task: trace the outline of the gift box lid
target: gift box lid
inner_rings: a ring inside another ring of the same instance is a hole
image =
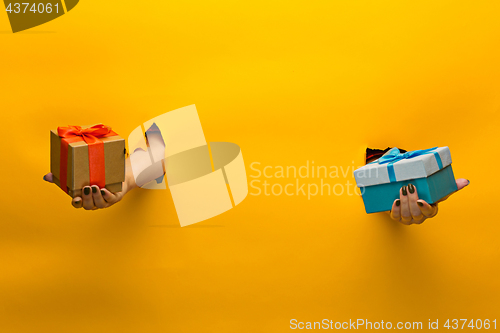
[[[444,168],[452,163],[450,151],[448,147],[436,147],[431,149],[411,151],[403,154],[399,152],[399,148],[393,148],[378,160],[368,164],[354,171],[354,176],[358,187],[370,186],[393,182],[427,177]]]

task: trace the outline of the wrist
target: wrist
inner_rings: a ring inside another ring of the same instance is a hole
[[[135,181],[132,170],[130,160],[128,157],[126,160],[125,179],[124,184],[123,182],[124,191],[125,193],[138,187],[138,186]]]
[[[127,176],[123,184],[123,189],[125,193],[126,193],[138,187],[133,178],[134,177],[129,177]]]

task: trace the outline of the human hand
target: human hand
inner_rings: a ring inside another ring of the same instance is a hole
[[[131,190],[137,186],[133,177],[130,165],[129,159],[127,159],[125,173],[125,182],[122,183],[122,192],[113,193],[104,188],[101,189],[97,186],[85,186],[82,190],[82,197],[77,197],[73,198],[71,203],[74,208],[83,208],[86,210],[95,210],[109,207],[122,200],[123,197]],[[48,173],[43,178],[46,182],[52,183],[54,182],[52,173]]]
[[[83,208],[86,210],[95,210],[110,207],[118,202],[131,190],[156,179],[159,184],[164,180],[164,171],[163,162],[158,162],[152,165],[150,154],[164,156],[165,144],[161,132],[156,123],[153,123],[147,131],[145,136],[148,144],[148,151],[140,148],[133,152],[130,157],[126,159],[125,168],[125,180],[122,184],[122,192],[113,193],[104,188],[101,189],[97,186],[85,186],[82,190],[82,197],[74,197],[71,204],[76,208]],[[53,183],[53,177],[52,173],[48,173],[42,178],[48,182]],[[135,177],[132,169],[132,165],[131,158],[134,158],[134,171],[139,176]]]
[[[404,186],[400,189],[400,199],[396,199],[393,204],[392,209],[389,213],[391,218],[406,225],[419,224],[423,223],[427,218],[431,218],[437,215],[438,211],[438,203],[446,200],[453,194],[462,189],[470,183],[468,179],[457,179],[456,181],[458,190],[445,197],[434,204],[428,204],[426,201],[419,199],[416,187],[412,184]]]

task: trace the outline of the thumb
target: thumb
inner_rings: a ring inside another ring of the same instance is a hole
[[[43,175],[43,180],[47,181],[47,182],[51,183],[55,182],[53,180],[53,174],[51,173],[46,174],[44,177]]]
[[[470,181],[466,179],[462,179],[464,178],[460,179],[456,179],[456,182],[458,190],[460,190],[464,188],[465,187],[470,184]]]

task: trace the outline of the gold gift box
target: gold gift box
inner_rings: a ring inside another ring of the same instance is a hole
[[[84,140],[68,144],[67,181],[67,193],[72,197],[78,197],[82,195],[82,187],[90,185],[89,162],[89,152],[88,145]],[[125,140],[118,135],[100,138],[104,145],[105,175],[105,188],[113,193],[122,191],[122,183],[125,179]],[[51,171],[55,183],[61,188],[60,179],[60,163],[61,143],[62,139],[58,134],[57,130],[51,130]],[[90,126],[82,126],[82,129],[92,127]]]

